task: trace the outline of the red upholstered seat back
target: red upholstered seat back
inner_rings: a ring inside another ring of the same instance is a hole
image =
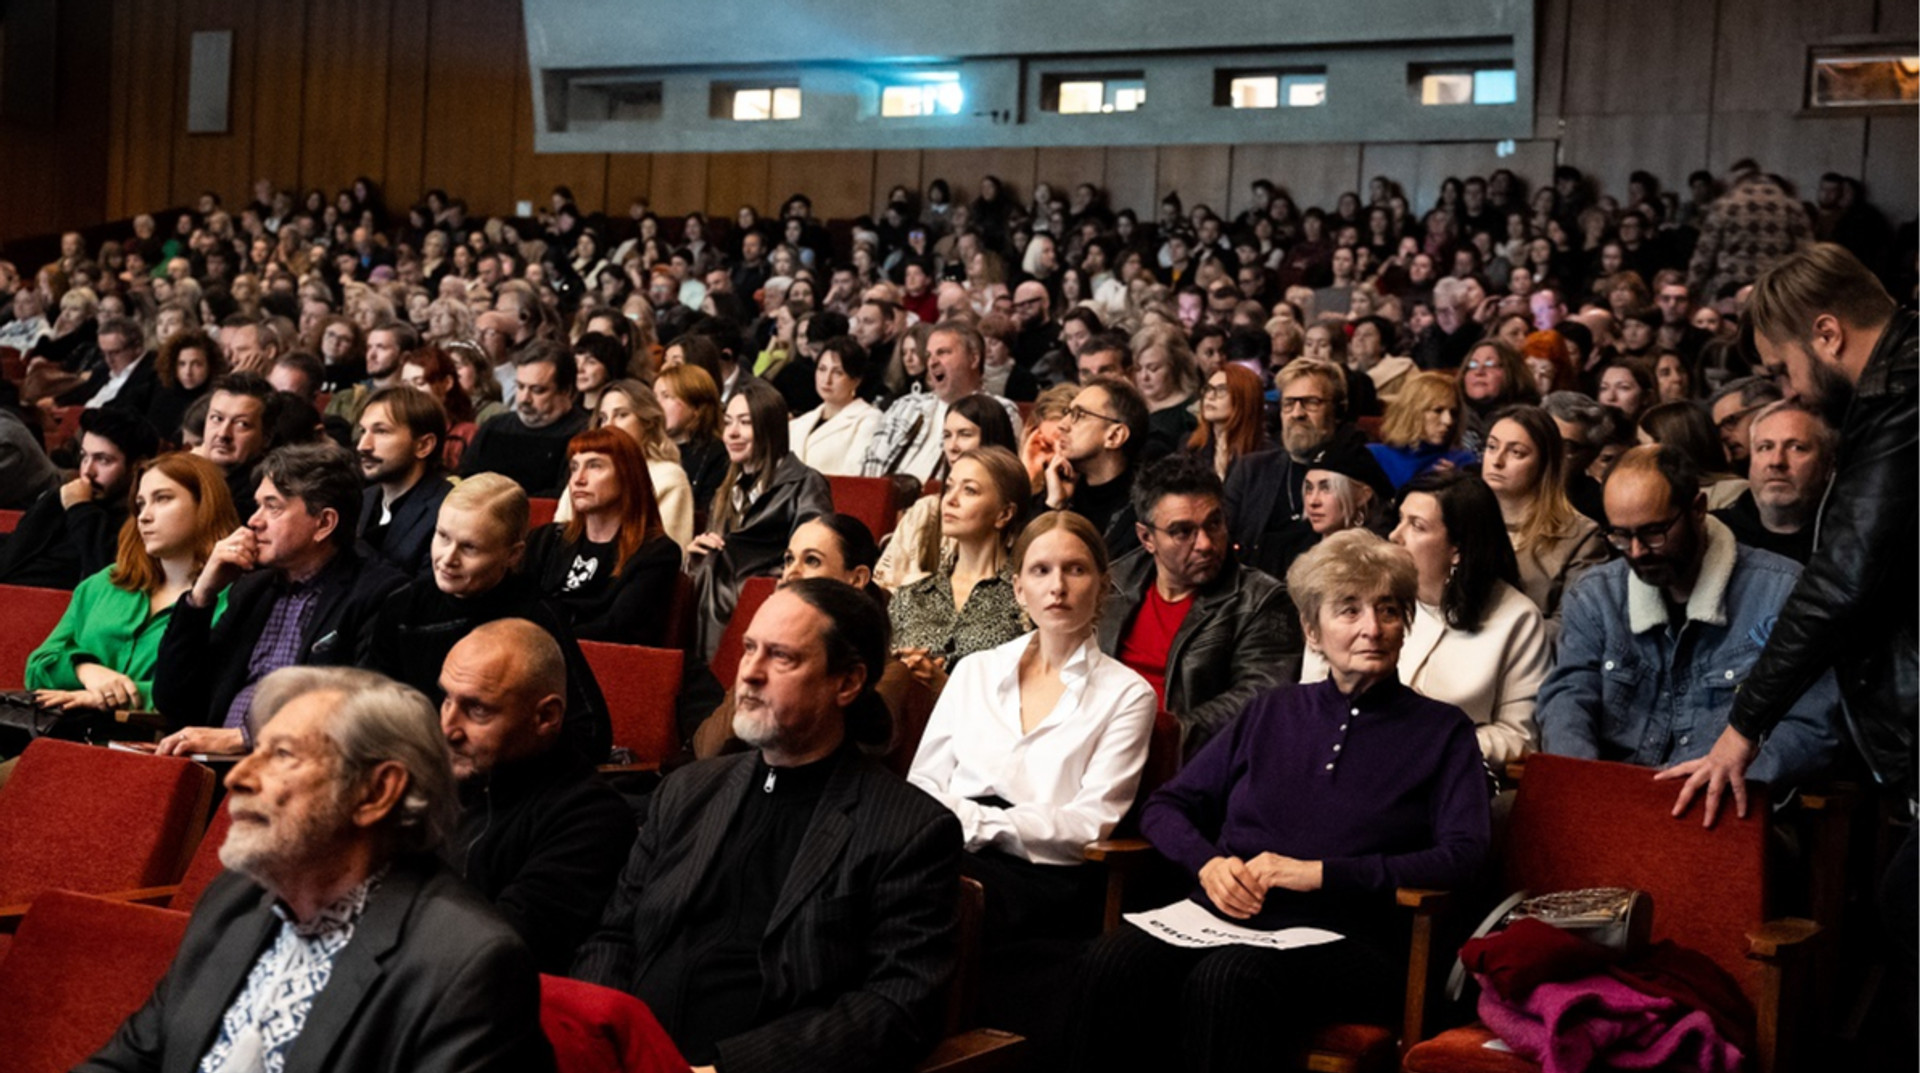
[[[0,904],[31,902],[40,892],[55,888],[100,893],[170,884],[179,880],[204,828],[215,777],[209,769],[185,759],[143,755],[41,738],[27,747],[8,782],[0,790]]]
[[[558,506],[558,500],[551,498],[536,498],[529,498],[529,531],[550,524],[554,519]]]
[[[170,964],[188,924],[187,913],[61,891],[50,891],[37,898],[22,920],[0,971],[0,1054],[9,1073],[63,1073],[83,1061],[112,1037],[124,1019],[143,1004]]]
[[[16,510],[0,510],[0,533],[10,534],[14,532],[25,512]]]
[[[1653,901],[1653,940],[1670,939],[1705,953],[1734,975],[1752,997],[1760,981],[1756,965],[1746,957],[1746,933],[1769,918],[1766,891],[1768,810],[1761,791],[1743,821],[1726,808],[1712,829],[1703,828],[1698,805],[1682,820],[1670,816],[1679,785],[1653,781],[1649,768],[1537,754],[1528,758],[1511,817],[1505,867],[1509,887],[1541,893],[1598,886],[1626,886],[1648,891]]]
[[[684,655],[683,651],[587,641],[579,645],[607,701],[612,725],[613,744],[633,751],[636,763],[661,763],[677,750],[676,701],[682,678]]]
[[[625,992],[568,978],[541,975],[541,1025],[554,1050],[558,1073],[685,1073],[689,1065],[643,1002]]]
[[[24,689],[26,659],[49,635],[58,624],[70,601],[72,595],[66,591],[29,587],[0,585],[0,609],[4,609],[4,617],[0,619],[0,690]]]
[[[190,912],[209,885],[225,870],[219,858],[219,850],[225,839],[231,822],[228,806],[231,802],[224,802],[210,820],[176,893],[169,903],[169,908]]]
[[[758,577],[746,579],[741,585],[734,612],[723,634],[709,667],[723,688],[731,689],[734,685],[743,650],[744,633],[759,608],[777,587],[778,579]]]
[[[892,532],[897,522],[897,513],[894,507],[895,493],[892,480],[887,477],[830,476],[828,479],[835,511],[858,518],[866,524],[877,541]]]

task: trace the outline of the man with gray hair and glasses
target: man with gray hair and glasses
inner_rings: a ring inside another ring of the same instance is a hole
[[[251,698],[254,749],[225,778],[233,825],[219,853],[228,870],[202,896],[168,975],[104,1048],[77,1068],[84,1073],[175,1070],[234,1073],[304,1068],[373,1072],[553,1070],[553,1057],[539,1024],[539,983],[531,956],[516,932],[437,857],[455,822],[457,792],[439,719],[423,694],[377,674],[349,668],[292,667],[269,674]]]

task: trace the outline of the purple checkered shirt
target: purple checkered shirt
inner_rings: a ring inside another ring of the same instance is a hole
[[[247,683],[235,698],[222,725],[227,728],[243,728],[251,699],[260,681],[274,670],[297,664],[307,621],[318,594],[316,587],[309,582],[289,584],[276,600],[267,622],[252,651]]]

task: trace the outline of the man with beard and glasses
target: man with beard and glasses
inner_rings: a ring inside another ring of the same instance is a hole
[[[1188,757],[1231,725],[1253,695],[1297,679],[1303,647],[1297,616],[1283,586],[1272,577],[1237,562],[1230,547],[1222,484],[1207,462],[1183,451],[1146,467],[1132,486],[1137,547],[1118,558],[1112,566],[1113,591],[1103,607],[1099,628],[1100,648],[1145,677],[1180,724],[1182,755]]]
[[[539,981],[533,959],[515,931],[436,856],[453,830],[457,802],[446,747],[431,705],[417,692],[370,673],[341,668],[288,668],[263,679],[248,711],[258,744],[225,778],[232,824],[219,856],[228,869],[201,895],[167,976],[102,1049],[76,1067],[82,1073],[142,1073],[191,1069],[215,1073],[291,1069],[337,1069],[368,1073],[545,1073],[555,1065],[540,1023]]]
[[[1915,552],[1920,533],[1920,339],[1914,312],[1900,310],[1873,274],[1843,247],[1822,242],[1797,252],[1765,271],[1755,284],[1748,311],[1759,356],[1772,376],[1787,381],[1789,394],[1822,411],[1841,439],[1834,477],[1818,514],[1815,550],[1779,617],[1766,646],[1735,699],[1728,727],[1707,757],[1689,769],[1675,811],[1679,815],[1702,790],[1709,825],[1729,791],[1740,814],[1747,810],[1744,780],[1804,691],[1833,672],[1840,684],[1849,736],[1894,807],[1913,808],[1916,711],[1920,706],[1920,582]],[[1906,958],[1903,986],[1911,989],[1916,949],[1916,827],[1912,827],[1888,869],[1881,893],[1883,920]]]
[[[1608,540],[1622,557],[1594,568],[1574,585],[1564,602],[1556,665],[1540,689],[1536,711],[1543,752],[1667,769],[1704,756],[1727,723],[1737,689],[1743,685],[1800,571],[1795,563],[1769,552],[1739,545],[1728,527],[1707,514],[1699,473],[1687,456],[1674,447],[1642,446],[1624,453],[1603,487]],[[1830,767],[1838,752],[1834,715],[1839,693],[1829,673],[1796,701],[1767,740],[1751,775],[1784,790],[1818,776]]]
[[[888,658],[890,633],[885,612],[870,597],[842,581],[808,577],[790,582],[767,599],[746,630],[735,690],[734,732],[752,750],[694,763],[667,776],[657,791],[601,924],[574,961],[573,976],[643,998],[697,1071],[830,1070],[852,1073],[913,1068],[938,1040],[945,987],[954,966],[962,832],[952,813],[881,766],[861,748],[886,740],[890,720],[875,688]]]
[[[1347,383],[1342,369],[1328,362],[1299,358],[1282,367],[1274,379],[1279,398],[1282,447],[1244,456],[1228,473],[1224,494],[1232,538],[1242,561],[1283,577],[1288,565],[1317,538],[1304,514],[1304,476],[1309,464],[1331,450],[1364,450],[1366,438],[1355,426],[1343,422]]]
[[[159,453],[159,438],[145,419],[119,410],[87,410],[81,417],[80,464],[78,476],[41,496],[25,514],[0,549],[0,583],[71,590],[86,577],[115,562],[123,522],[128,518],[131,477],[139,464]]]
[[[361,413],[375,392],[402,384],[402,368],[405,355],[419,348],[420,340],[417,331],[411,325],[399,322],[387,322],[367,331],[364,361],[367,379],[353,386],[350,390],[335,393],[327,405],[326,416],[340,418],[351,428],[359,424]]]
[[[513,411],[490,419],[478,429],[462,458],[462,476],[488,472],[498,473],[513,479],[532,497],[557,498],[566,476],[566,446],[573,436],[587,428],[590,415],[579,405],[576,387],[577,367],[571,351],[548,341],[534,341],[525,348],[515,362],[515,385]]]
[[[366,484],[358,534],[362,554],[389,562],[412,579],[426,576],[433,528],[441,505],[451,487],[441,464],[447,426],[444,410],[432,396],[407,386],[384,388],[369,398],[361,415],[356,457]]]

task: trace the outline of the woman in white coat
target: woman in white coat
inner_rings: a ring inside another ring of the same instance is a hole
[[[1420,694],[1458,706],[1473,720],[1483,757],[1496,773],[1537,748],[1539,738],[1534,716],[1537,694],[1552,664],[1552,637],[1539,609],[1518,586],[1519,570],[1511,543],[1506,540],[1500,505],[1485,483],[1470,473],[1456,470],[1423,474],[1409,483],[1402,497],[1399,522],[1390,539],[1411,552],[1419,573],[1418,606],[1398,664],[1402,682]],[[1326,664],[1310,651],[1303,664],[1302,681],[1316,681],[1326,676]]]
[[[882,411],[857,395],[869,369],[865,350],[850,336],[840,336],[822,343],[815,370],[815,386],[823,405],[791,420],[789,436],[792,451],[802,462],[826,476],[858,476],[869,442],[881,421]]]

